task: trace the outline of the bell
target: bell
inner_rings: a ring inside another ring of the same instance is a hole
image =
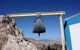
[[[40,17],[37,17],[36,21],[35,21],[33,29],[33,33],[38,33],[39,37],[40,35],[40,34],[45,32],[46,31],[42,21]]]

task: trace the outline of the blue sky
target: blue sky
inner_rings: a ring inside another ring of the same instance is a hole
[[[80,12],[80,1],[78,0],[0,0],[0,14],[4,14],[5,16],[5,14],[16,13],[23,13],[27,12],[25,13],[29,12],[27,13],[34,12],[41,12],[56,11],[64,11],[67,13],[63,16],[63,20],[64,19],[72,15],[76,14]],[[43,39],[45,38],[48,39],[54,39],[55,41],[55,39],[59,40],[61,36],[60,35],[59,21],[58,17],[54,16],[55,17],[51,16],[46,16],[48,17],[41,17],[44,22],[44,24],[46,28],[46,33],[40,35],[42,36],[39,38]],[[38,35],[37,34],[33,34],[32,31],[35,19],[37,18],[35,17],[22,17],[18,18],[15,18],[17,25],[23,32],[25,37],[30,37],[38,39]]]

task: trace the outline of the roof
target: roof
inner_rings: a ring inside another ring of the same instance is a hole
[[[69,19],[77,16],[80,15],[80,13],[73,15],[63,20],[69,20]]]

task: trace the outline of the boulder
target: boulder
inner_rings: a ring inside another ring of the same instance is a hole
[[[24,37],[22,31],[18,29],[18,28],[14,19],[10,17],[4,17],[0,18],[0,50],[39,50],[35,47],[36,46],[31,43],[27,41],[25,41],[23,37]]]

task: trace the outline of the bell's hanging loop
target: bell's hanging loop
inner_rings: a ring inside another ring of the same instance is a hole
[[[39,14],[34,23],[33,32],[33,33],[37,33],[40,37],[40,34],[46,32],[45,27],[42,20],[41,19],[40,15]]]

